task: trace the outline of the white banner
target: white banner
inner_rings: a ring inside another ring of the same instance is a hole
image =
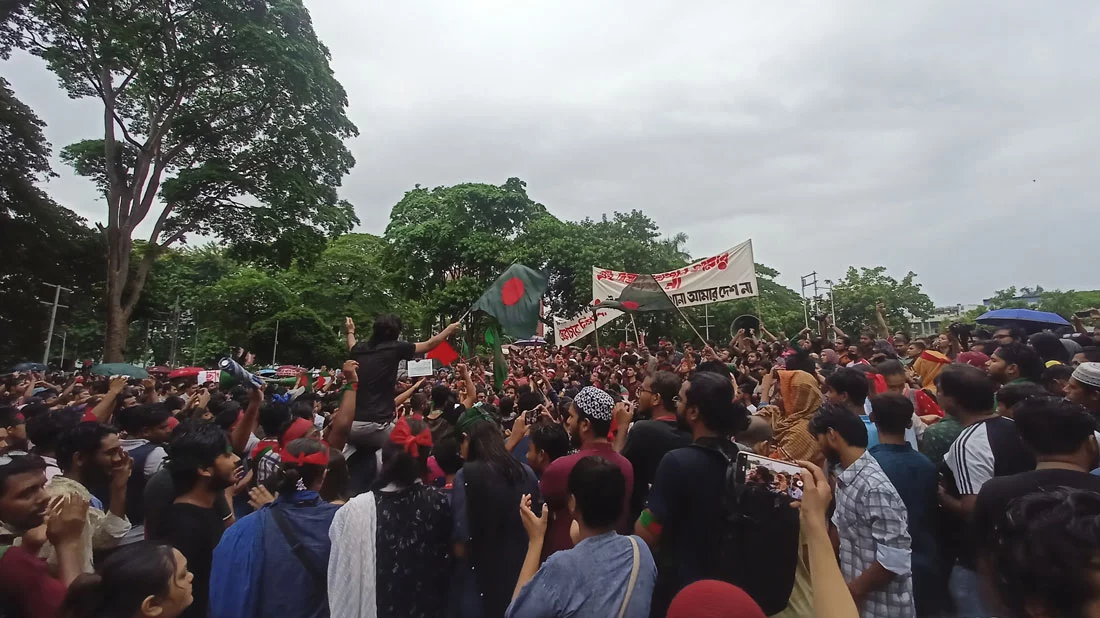
[[[751,240],[747,240],[723,253],[699,260],[690,265],[675,271],[653,275],[655,279],[662,284],[670,297],[678,307],[692,306],[758,296],[758,289]],[[623,290],[639,276],[634,274],[593,267],[593,302],[618,299]]]
[[[594,331],[597,325],[601,327],[612,322],[623,315],[622,311],[607,308],[599,310],[594,320],[592,310],[585,310],[566,320],[558,318],[554,318],[555,341],[556,345],[561,346],[569,345]]]
[[[201,386],[202,385],[209,382],[220,383],[221,370],[204,370],[197,373],[197,384]]]

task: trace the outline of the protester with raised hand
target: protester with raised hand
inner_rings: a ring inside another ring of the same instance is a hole
[[[623,509],[627,487],[626,480],[618,466],[599,456],[587,456],[574,465],[568,478],[569,506],[574,523],[572,534],[575,546],[571,549],[555,553],[540,568],[539,563],[548,517],[545,505],[537,515],[530,495],[525,495],[519,506],[529,538],[528,552],[516,585],[513,599],[506,615],[511,618],[535,617],[608,616],[643,618],[649,616],[651,598],[656,576],[656,567],[647,545],[638,537],[617,535],[615,528]]]
[[[413,360],[414,354],[423,354],[435,348],[460,327],[459,323],[452,323],[441,332],[425,342],[415,343],[398,340],[402,329],[402,322],[396,315],[382,314],[375,319],[371,337],[367,342],[356,342],[350,351],[351,357],[358,362],[361,368],[360,383],[357,397],[355,422],[349,437],[349,443],[358,448],[378,449],[385,443],[388,433],[392,430],[396,410],[394,398],[399,362]],[[352,334],[348,336],[350,344],[353,339]],[[354,324],[349,322],[350,326],[354,332]]]
[[[27,618],[52,618],[56,616],[67,586],[83,572],[85,558],[82,538],[87,518],[88,502],[79,498],[59,497],[51,501],[45,490],[45,463],[36,455],[14,454],[0,455],[0,524],[7,533],[0,539],[0,606]],[[56,577],[51,575],[45,562],[36,556],[38,550],[47,539],[56,552]],[[22,545],[13,545],[14,536],[23,535]]]
[[[808,549],[809,568],[813,584],[813,607],[817,616],[833,618],[859,618],[859,611],[840,570],[829,534],[828,510],[832,501],[832,491],[824,471],[813,462],[799,461],[799,465],[803,467],[803,494],[800,506],[800,516],[803,539]]]
[[[90,502],[87,525],[82,538],[85,556],[83,571],[89,573],[94,571],[92,551],[114,548],[132,527],[126,516],[127,492],[133,461],[121,446],[117,428],[97,423],[83,422],[61,435],[58,447],[58,462],[63,474],[54,477],[45,488],[50,497],[67,496]],[[41,555],[53,566],[59,558],[52,544],[43,546]],[[109,487],[109,509],[89,489]]]

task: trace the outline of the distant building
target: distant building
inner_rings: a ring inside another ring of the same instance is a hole
[[[964,314],[979,306],[958,304],[958,305],[934,308],[931,315],[926,318],[917,318],[909,315],[909,329],[912,336],[921,337],[935,335],[946,330],[947,326],[954,322],[959,321]]]

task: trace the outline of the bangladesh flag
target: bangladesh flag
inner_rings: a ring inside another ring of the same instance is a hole
[[[623,289],[618,299],[599,301],[595,304],[601,307],[617,309],[629,312],[638,312],[668,310],[674,310],[675,306],[661,284],[651,275],[639,275],[633,282]]]
[[[541,297],[545,294],[548,282],[545,274],[519,264],[513,264],[504,272],[473,306],[473,310],[481,310],[497,319],[504,333],[520,339],[532,338],[536,333],[540,315],[539,309]]]
[[[493,324],[488,327],[485,336],[485,340],[493,352],[493,367],[495,388],[498,392],[502,390],[505,381],[508,375],[508,366],[503,354],[501,336],[497,324]]]

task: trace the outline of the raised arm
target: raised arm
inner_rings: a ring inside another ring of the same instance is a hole
[[[881,302],[877,302],[875,306],[876,321],[879,334],[883,339],[890,339],[889,327],[885,319],[885,305]]]
[[[257,423],[260,406],[263,400],[263,392],[259,389],[253,389],[249,394],[249,403],[239,421],[233,426],[231,434],[231,445],[235,452],[240,453],[244,453],[246,449],[249,437],[255,429]]]
[[[117,376],[111,380],[108,391],[91,412],[99,423],[108,423],[115,407],[116,401],[118,396],[126,386],[128,379],[124,376]]]
[[[415,348],[416,353],[420,354],[428,352],[436,347],[445,340],[460,327],[460,322],[455,322],[446,327],[444,330],[427,341],[416,343]]]
[[[464,380],[466,388],[466,393],[465,398],[461,402],[464,407],[468,409],[473,407],[477,400],[476,388],[471,373],[465,364],[459,363],[456,367],[457,372]]]
[[[422,377],[412,386],[397,396],[394,400],[395,407],[398,407],[407,401],[423,384],[426,378]]]
[[[355,325],[353,319],[350,317],[346,317],[345,321],[347,344],[349,352],[356,344],[357,342],[355,335]]]
[[[348,382],[343,388],[340,405],[331,423],[328,440],[330,447],[341,450],[345,446],[354,420],[358,380],[357,372],[358,364],[355,360],[348,360],[343,365],[342,372]]]

